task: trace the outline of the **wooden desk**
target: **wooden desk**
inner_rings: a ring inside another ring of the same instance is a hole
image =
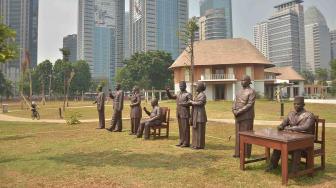
[[[243,170],[245,169],[245,164],[262,160],[269,162],[270,156],[270,148],[281,150],[281,157],[282,179],[282,184],[287,185],[289,175],[288,172],[288,152],[295,150],[302,149],[306,149],[307,153],[307,169],[294,174],[290,174],[291,177],[300,176],[298,175],[308,174],[312,175],[313,171],[314,163],[313,151],[314,143],[314,135],[305,134],[292,132],[280,131],[274,129],[265,129],[253,131],[247,131],[239,132],[240,146],[240,169]],[[245,161],[245,144],[253,144],[265,147],[265,157],[248,161]]]

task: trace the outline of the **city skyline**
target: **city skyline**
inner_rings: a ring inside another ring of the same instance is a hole
[[[39,17],[38,64],[48,58],[53,62],[57,59],[63,57],[59,50],[62,46],[63,37],[72,34],[77,34],[77,0],[40,0]],[[257,4],[255,0],[234,0],[232,3],[233,31],[233,37],[235,38],[242,37],[247,39],[253,43],[253,26],[258,22],[265,20],[272,15],[274,5],[287,1],[285,0],[258,0]],[[336,1],[330,0],[322,0],[318,1],[312,0],[305,0],[303,4],[305,9],[311,6],[316,6],[322,13],[325,17],[330,30],[336,29],[336,19],[332,19],[336,16],[332,7],[336,7]],[[189,0],[189,17],[195,16],[199,16],[199,0]],[[129,10],[129,4],[127,0],[125,3],[125,10]],[[54,7],[51,9],[48,7]]]

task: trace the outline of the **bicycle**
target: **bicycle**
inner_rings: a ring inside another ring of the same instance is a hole
[[[32,114],[31,115],[33,121],[35,118],[38,120],[40,119],[40,116],[37,110],[32,110]]]

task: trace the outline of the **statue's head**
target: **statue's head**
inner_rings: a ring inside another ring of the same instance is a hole
[[[117,83],[115,87],[116,90],[120,90],[121,88],[121,84],[119,83]]]
[[[153,98],[151,101],[151,106],[153,107],[158,105],[158,99],[157,98]]]
[[[180,81],[179,85],[180,91],[185,91],[186,89],[186,82],[184,81]]]
[[[134,94],[135,93],[139,93],[139,87],[138,86],[134,86],[132,90]]]
[[[296,96],[294,99],[294,108],[296,112],[299,112],[303,110],[305,105],[304,101],[304,97],[302,96]]]
[[[199,92],[205,91],[206,87],[205,83],[203,82],[197,82],[196,87],[196,91]]]
[[[242,88],[243,87],[247,87],[252,83],[251,80],[250,76],[246,75],[245,75],[241,81]]]

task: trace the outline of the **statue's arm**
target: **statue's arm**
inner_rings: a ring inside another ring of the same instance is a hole
[[[252,108],[255,102],[256,98],[256,94],[257,93],[253,92],[249,94],[248,101],[246,105],[239,109],[235,109],[238,111],[236,112],[237,114],[238,115],[247,111],[251,108]]]

